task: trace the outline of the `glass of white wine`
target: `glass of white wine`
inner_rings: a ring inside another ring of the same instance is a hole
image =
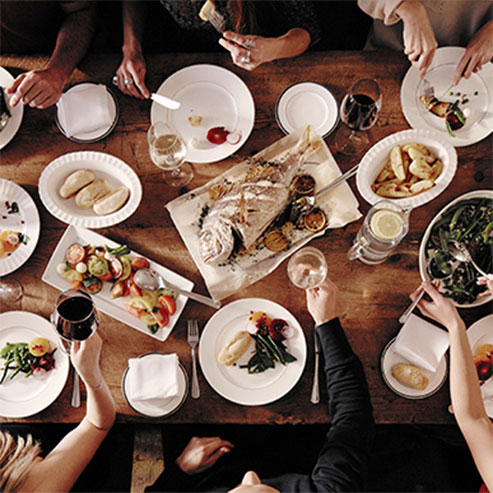
[[[324,256],[322,252],[316,248],[312,247],[303,247],[291,256],[288,263],[287,270],[288,276],[291,282],[297,287],[304,289],[308,289],[317,287],[325,280],[327,273],[327,264]]]
[[[164,171],[163,175],[166,183],[173,187],[182,187],[187,185],[193,177],[193,172],[190,165],[184,161],[187,153],[187,148],[185,142],[174,127],[168,123],[160,122],[156,122],[148,129],[148,137],[149,153],[153,163]]]

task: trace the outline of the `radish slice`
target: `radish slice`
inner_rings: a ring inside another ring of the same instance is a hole
[[[226,139],[229,144],[234,145],[238,144],[240,141],[242,137],[241,131],[237,130],[229,133]]]

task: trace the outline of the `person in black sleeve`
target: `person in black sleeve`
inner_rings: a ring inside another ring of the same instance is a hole
[[[363,487],[364,475],[374,437],[374,423],[370,398],[362,364],[351,348],[337,317],[337,287],[332,281],[326,280],[319,287],[307,290],[307,308],[314,320],[324,359],[324,365],[332,423],[316,463],[309,475],[289,473],[269,479],[262,479],[253,471],[245,472],[246,462],[234,483],[233,468],[228,465],[227,470],[211,475],[207,468],[221,468],[215,461],[232,450],[234,444],[218,437],[193,438],[174,464],[170,464],[151,490],[158,491],[217,491],[231,491],[236,493],[289,491],[298,492],[342,491],[360,491]],[[224,483],[226,474],[230,483],[227,487]]]

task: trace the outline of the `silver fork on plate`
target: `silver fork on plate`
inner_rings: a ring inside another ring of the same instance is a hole
[[[191,348],[192,358],[192,374],[191,393],[191,397],[195,399],[200,398],[200,390],[198,380],[196,362],[195,348],[199,341],[199,332],[197,320],[193,319],[187,321],[188,328],[187,333],[187,342]]]
[[[435,95],[434,87],[433,87],[429,81],[425,78],[423,81],[424,92],[425,96],[430,97],[434,97]]]

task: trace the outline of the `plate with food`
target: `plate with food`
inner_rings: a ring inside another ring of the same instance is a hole
[[[477,321],[468,328],[467,333],[470,346],[473,353],[473,359],[476,367],[481,388],[481,392],[485,406],[486,411],[489,417],[493,418],[493,321],[493,313]]]
[[[428,130],[406,130],[389,135],[374,145],[364,156],[359,166],[356,178],[357,187],[364,199],[372,205],[383,199],[391,199],[402,208],[412,208],[420,206],[434,199],[448,187],[455,174],[457,166],[457,154],[454,148],[443,136]]]
[[[489,273],[493,273],[492,237],[493,215],[493,190],[478,190],[464,194],[447,204],[431,221],[422,237],[419,253],[419,267],[421,276],[423,280],[432,278],[441,279],[440,290],[444,296],[450,297],[456,306],[462,308],[474,307],[491,301],[492,297],[480,295],[486,291],[486,286],[477,286],[477,280],[480,275],[470,262],[460,262],[454,259],[450,253],[449,248],[450,241],[457,241],[464,245],[480,268]]]
[[[256,406],[271,403],[286,395],[296,384],[301,376],[306,362],[307,349],[304,333],[298,321],[288,310],[276,303],[265,299],[249,298],[232,302],[222,308],[211,317],[203,329],[199,345],[199,361],[205,377],[213,389],[224,398],[241,405]]]
[[[3,149],[13,138],[16,134],[21,124],[24,110],[24,106],[21,102],[14,107],[10,106],[10,97],[5,91],[11,86],[14,81],[14,77],[4,68],[0,66],[0,149]]]
[[[110,154],[91,151],[82,151],[65,154],[52,161],[42,172],[39,181],[39,192],[41,200],[49,212],[58,219],[66,223],[89,228],[101,228],[115,225],[129,218],[136,210],[142,198],[142,188],[139,178],[130,166],[120,159]]]
[[[246,142],[253,128],[255,116],[255,105],[250,91],[244,82],[234,73],[222,67],[204,64],[190,66],[177,71],[165,80],[156,92],[180,102],[180,109],[170,110],[154,102],[151,107],[151,123],[162,121],[171,123],[177,130],[187,145],[186,160],[197,163],[208,163],[222,160],[234,153]]]
[[[405,398],[412,399],[424,399],[436,393],[444,385],[447,375],[447,364],[445,355],[443,356],[435,372],[431,372],[412,363],[401,356],[397,352],[392,350],[397,338],[393,338],[385,347],[381,354],[380,365],[382,376],[385,382],[393,392]]]
[[[8,418],[20,418],[33,415],[45,409],[56,400],[64,388],[69,372],[69,357],[57,347],[58,336],[51,323],[37,314],[21,311],[12,311],[0,314],[0,416]]]
[[[53,253],[42,276],[43,281],[62,291],[72,288],[84,290],[92,295],[96,306],[99,310],[141,332],[162,341],[168,337],[183,311],[188,298],[166,288],[161,288],[153,291],[143,290],[136,285],[133,279],[135,272],[141,269],[151,268],[163,277],[165,281],[189,292],[193,287],[192,282],[167,268],[147,259],[132,251],[125,245],[121,245],[105,237],[84,228],[70,225],[64,233]]]
[[[40,220],[38,211],[32,198],[22,187],[11,181],[0,178],[0,276],[6,275],[14,271],[25,263],[33,253],[38,242],[40,231]]]
[[[298,129],[303,128],[307,125],[311,125],[318,134],[325,138],[335,129],[339,120],[339,111],[337,103],[333,95],[327,88],[320,84],[313,82],[301,82],[293,85],[286,89],[278,98],[275,109],[276,120],[281,130],[286,134],[292,133]]]
[[[492,63],[486,63],[479,72],[472,74],[468,79],[462,78],[457,86],[451,87],[456,68],[465,51],[463,47],[443,47],[437,49],[432,62],[426,74],[425,79],[421,79],[418,68],[412,66],[405,75],[401,88],[401,104],[405,118],[412,127],[418,129],[428,129],[439,133],[451,144],[456,147],[471,145],[486,138],[493,131],[493,67]],[[427,90],[427,87],[432,87],[433,91]]]

